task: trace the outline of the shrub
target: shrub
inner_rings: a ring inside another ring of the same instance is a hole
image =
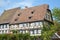
[[[34,40],[36,38],[38,38],[34,36],[30,36],[30,34],[26,33],[27,34],[18,33],[16,34],[0,34],[0,40]]]

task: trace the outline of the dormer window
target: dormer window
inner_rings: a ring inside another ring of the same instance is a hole
[[[33,17],[31,16],[28,18],[31,19]]]
[[[34,9],[31,13],[32,15],[34,13]]]
[[[33,14],[35,12],[32,11],[31,13]]]
[[[20,14],[17,15],[20,16]]]
[[[15,19],[16,22],[18,19]]]

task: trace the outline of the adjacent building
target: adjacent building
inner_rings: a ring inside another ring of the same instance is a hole
[[[18,8],[11,9],[9,10],[5,10],[1,16],[0,19],[0,34],[8,33],[12,33],[12,30],[16,30],[20,33],[24,33],[22,34],[26,33],[30,33],[31,36],[40,36],[41,34],[41,32],[44,27],[48,27],[49,28],[52,23],[53,25],[53,21],[51,11],[49,8],[49,5],[45,4],[42,5],[33,7],[27,8],[29,7],[25,7],[25,9],[22,9],[18,7]]]

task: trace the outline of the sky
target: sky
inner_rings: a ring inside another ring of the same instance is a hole
[[[25,6],[32,7],[44,4],[48,4],[51,10],[56,7],[59,8],[60,8],[60,0],[0,0],[0,15],[5,11],[3,10],[7,10],[19,7],[24,8]]]

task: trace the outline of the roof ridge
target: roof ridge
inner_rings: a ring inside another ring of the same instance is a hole
[[[40,7],[47,6],[48,9],[49,7],[49,5],[47,4],[42,4],[42,5],[30,7],[29,7],[25,9],[30,9],[36,7]],[[24,9],[26,8],[22,9],[20,10],[26,10]]]
[[[5,10],[6,11],[15,10],[16,9],[20,9],[20,7],[16,7],[18,8],[13,8]]]

